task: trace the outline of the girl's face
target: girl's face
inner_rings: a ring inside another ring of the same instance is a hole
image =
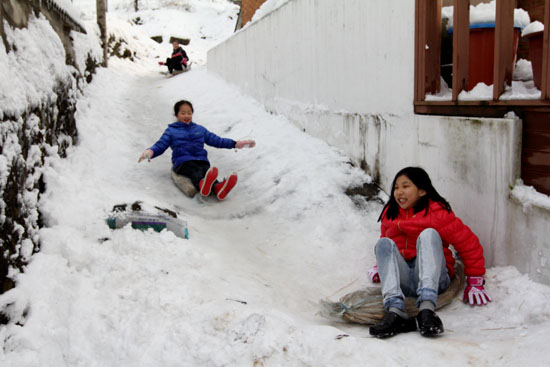
[[[188,124],[192,121],[192,118],[193,112],[190,106],[186,104],[180,106],[177,116],[178,121],[183,123]]]
[[[398,204],[402,209],[407,210],[414,207],[421,197],[426,196],[426,191],[417,187],[407,176],[403,175],[397,178],[394,189],[393,195]]]

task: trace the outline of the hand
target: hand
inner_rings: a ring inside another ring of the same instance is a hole
[[[237,142],[236,140],[235,148],[239,149],[246,148],[251,148],[255,146],[255,141],[253,140],[238,140]]]
[[[151,160],[154,154],[154,152],[150,149],[146,149],[141,155],[138,161],[139,164],[142,160],[146,159],[149,161]]]
[[[164,62],[160,61],[157,63],[160,65],[164,65]]]
[[[380,278],[377,265],[375,265],[369,269],[368,272],[369,279],[374,283],[380,283]]]
[[[486,292],[483,286],[485,282],[483,276],[466,276],[466,286],[464,292],[463,302],[469,302],[470,305],[476,305],[480,306],[485,305],[493,299],[489,296]]]

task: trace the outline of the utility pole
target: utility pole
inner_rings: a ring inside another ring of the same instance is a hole
[[[100,31],[100,36],[103,49],[103,61],[102,66],[107,67],[108,65],[108,53],[107,30],[107,23],[106,19],[107,5],[107,0],[96,0],[97,21]]]

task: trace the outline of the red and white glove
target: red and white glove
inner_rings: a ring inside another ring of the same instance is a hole
[[[375,265],[369,269],[368,272],[369,279],[374,283],[380,283],[380,278],[377,265]]]
[[[238,140],[237,142],[236,140],[235,148],[239,149],[246,148],[250,148],[254,147],[256,143],[255,142],[254,140]]]
[[[141,155],[138,161],[139,164],[142,160],[146,159],[149,161],[151,160],[154,154],[154,152],[150,149],[146,149]]]
[[[466,286],[464,292],[463,302],[469,302],[470,305],[476,305],[480,306],[485,305],[493,299],[489,296],[483,286],[485,282],[483,276],[466,276]]]

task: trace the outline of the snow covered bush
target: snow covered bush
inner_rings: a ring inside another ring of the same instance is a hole
[[[37,2],[13,3],[0,14],[0,91],[0,294],[13,287],[13,277],[23,270],[33,253],[39,250],[40,244],[38,233],[41,223],[38,202],[40,195],[45,189],[41,174],[50,157],[65,157],[70,146],[74,144],[78,134],[75,121],[76,99],[85,80],[89,82],[95,69],[101,62],[102,55],[96,28],[90,26],[85,34],[67,30],[59,14]]]

